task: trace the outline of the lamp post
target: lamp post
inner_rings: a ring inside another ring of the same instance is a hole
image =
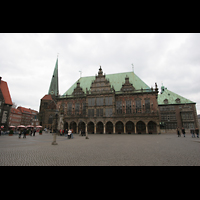
[[[52,145],[58,145],[56,142],[56,137],[57,129],[58,121],[57,123],[58,115],[58,110],[56,110],[55,118],[56,120],[55,129],[55,133],[54,133]]]

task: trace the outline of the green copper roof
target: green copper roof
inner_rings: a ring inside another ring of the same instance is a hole
[[[111,85],[111,87],[113,86],[115,90],[116,91],[120,91],[122,86],[125,82],[125,80],[126,74],[129,78],[129,82],[134,85],[133,86],[136,90],[140,90],[141,88],[146,89],[150,89],[150,87],[145,83],[133,72],[124,72],[126,73],[108,74],[104,77],[107,79],[108,79]],[[91,76],[87,77],[82,77],[79,79],[80,85],[80,86],[86,94],[86,88],[89,90],[91,86],[92,81],[96,80],[95,79],[95,76]],[[78,80],[62,95],[72,95],[73,92],[77,85]]]
[[[59,93],[58,84],[58,58],[57,58],[53,74],[51,81],[51,84],[50,85],[48,94],[51,95],[56,95],[56,97]]]
[[[166,88],[165,88],[163,93],[162,94],[158,94],[158,100],[157,98],[158,105],[176,104],[181,104],[192,103],[196,103],[183,97],[171,91]],[[164,103],[165,98],[166,99],[168,100],[168,103],[166,103],[168,104]],[[180,102],[179,102],[175,100],[180,99]]]

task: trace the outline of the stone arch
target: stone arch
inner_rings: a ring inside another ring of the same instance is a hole
[[[110,134],[113,133],[113,123],[110,121],[109,120],[106,124],[106,133]]]
[[[64,130],[68,129],[68,122],[65,122],[64,125]]]
[[[104,130],[104,126],[103,122],[99,121],[96,125],[96,133],[103,134]]]
[[[157,135],[157,124],[155,122],[151,121],[149,121],[148,126],[148,132],[149,134],[156,133]]]
[[[82,130],[84,133],[85,131],[85,122],[81,121],[78,123],[78,133]]]
[[[77,123],[73,121],[70,123],[70,127],[68,128],[73,129],[73,133],[76,133],[77,127]]]
[[[142,121],[138,121],[136,125],[136,129],[138,134],[146,133],[146,126],[144,122]]]
[[[134,134],[135,132],[135,126],[133,122],[132,121],[128,121],[126,124],[126,133],[130,134]]]
[[[88,134],[94,134],[94,124],[91,120],[87,125],[87,130]]]
[[[116,133],[120,134],[123,133],[124,133],[124,125],[122,121],[118,121],[117,123],[116,121],[115,128]]]

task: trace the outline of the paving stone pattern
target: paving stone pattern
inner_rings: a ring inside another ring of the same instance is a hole
[[[185,139],[183,136],[178,138],[176,134],[172,134],[150,135],[146,134],[142,135],[120,135],[116,134],[108,135],[89,135],[89,140],[84,137],[74,134],[74,139],[69,140],[63,136],[57,136],[57,141],[58,145],[51,145],[53,138],[52,134],[44,132],[42,136],[37,133],[36,137],[26,136],[26,139],[18,139],[18,135],[10,136],[0,136],[0,166],[86,166],[163,166],[171,165],[174,166],[200,166],[200,138],[192,138],[190,134],[186,134]]]

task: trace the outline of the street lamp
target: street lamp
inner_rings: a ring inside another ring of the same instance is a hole
[[[56,119],[55,130],[54,136],[53,139],[52,145],[58,145],[56,142],[56,137],[57,129],[58,121],[57,123],[58,115],[58,110],[56,110],[55,119]]]

